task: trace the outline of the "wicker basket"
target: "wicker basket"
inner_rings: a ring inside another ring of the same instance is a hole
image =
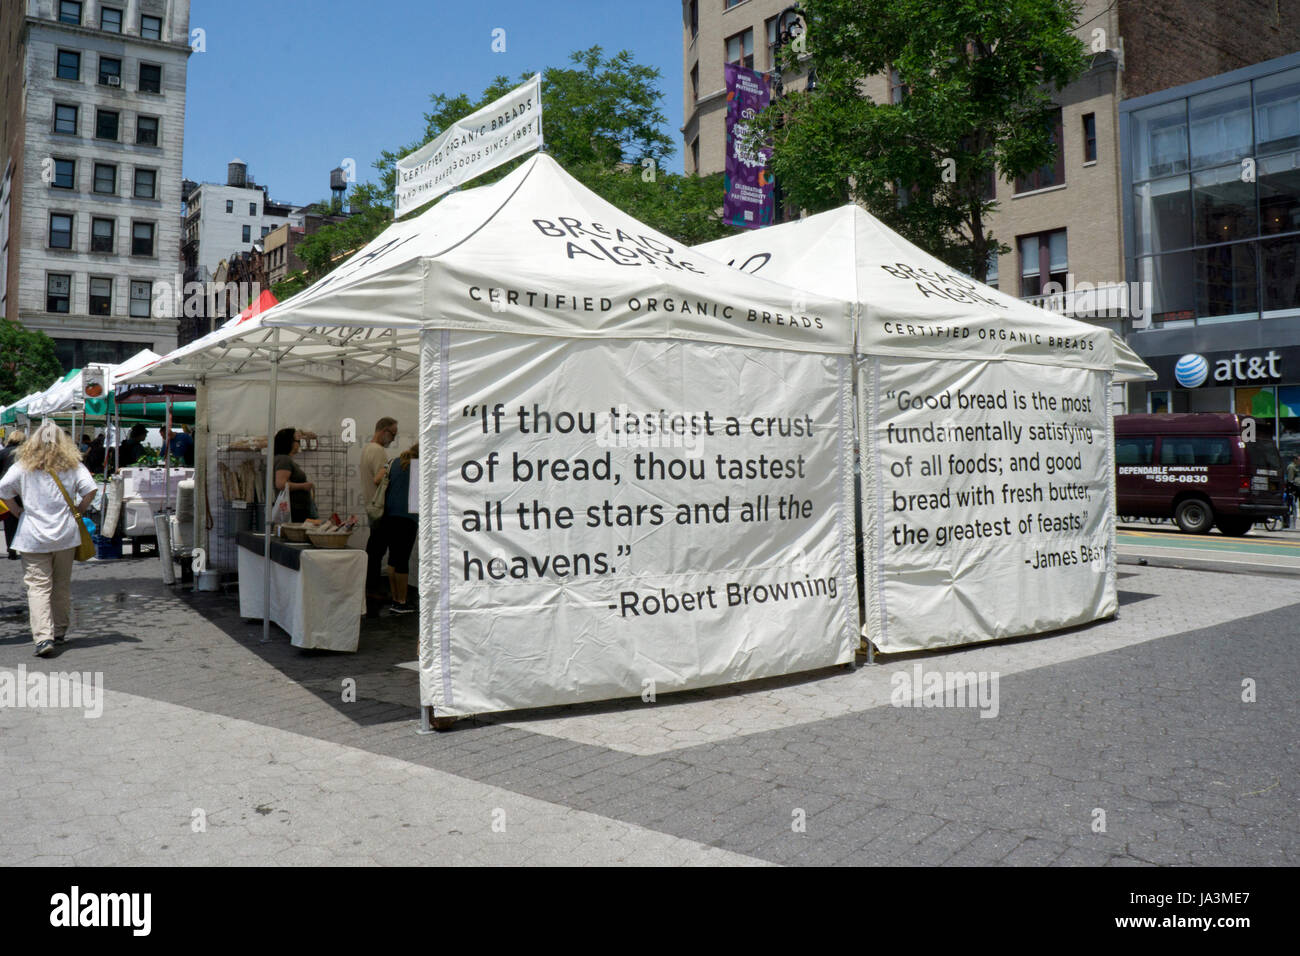
[[[284,523],[279,526],[281,530],[280,534],[282,539],[294,543],[307,543],[307,537],[306,526],[301,523]]]
[[[347,547],[347,543],[353,532],[333,532],[323,533],[307,531],[306,536],[314,547],[325,549],[342,549]]]

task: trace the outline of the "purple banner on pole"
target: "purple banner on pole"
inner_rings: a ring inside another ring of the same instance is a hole
[[[723,216],[730,225],[755,229],[773,222],[774,198],[773,179],[766,166],[772,150],[768,147],[758,147],[752,136],[751,127],[754,117],[770,103],[770,91],[765,75],[728,62],[725,67],[727,113],[726,118],[726,149],[724,183],[725,192]]]

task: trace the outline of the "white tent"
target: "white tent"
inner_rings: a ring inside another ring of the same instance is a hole
[[[82,387],[84,369],[71,377],[59,381],[33,399],[28,408],[29,415],[45,417],[73,410],[80,411],[84,406]],[[136,371],[157,361],[161,356],[149,349],[143,349],[122,363],[109,367],[107,379],[107,391],[111,392],[117,382]]]
[[[209,420],[259,405],[270,376],[299,387],[315,407],[345,413],[380,383],[419,401],[420,623],[421,704],[451,715],[656,693],[806,670],[851,661],[856,644],[856,589],[853,569],[851,332],[848,302],[748,276],[674,242],[607,204],[540,154],[494,185],[456,193],[414,220],[396,224],[328,277],[283,304],[177,351],[137,378],[196,378],[210,398]]]
[[[855,331],[862,485],[861,525],[867,619],[862,634],[883,651],[916,650],[1047,631],[1115,614],[1114,467],[1109,397],[1111,381],[1154,377],[1132,350],[1107,329],[1047,312],[961,275],[896,234],[858,206],[847,206],[797,221],[708,243],[698,248],[747,272],[845,298],[856,304]]]

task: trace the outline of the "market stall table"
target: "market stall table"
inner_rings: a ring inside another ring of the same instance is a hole
[[[366,553],[358,549],[317,549],[307,544],[297,544],[273,538],[271,544],[270,620],[290,634],[292,645],[303,648],[353,652],[358,649],[360,621],[364,613],[364,585],[366,573]],[[264,537],[258,533],[241,531],[237,537],[240,605],[240,615],[247,620],[264,618],[263,563]]]

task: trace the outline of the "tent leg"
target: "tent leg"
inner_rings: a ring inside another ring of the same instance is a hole
[[[278,350],[271,364],[271,373],[268,408],[267,451],[267,469],[265,487],[264,555],[263,586],[264,595],[262,644],[268,643],[270,639],[271,565],[271,530],[274,502],[274,440],[278,386],[278,373],[279,357]],[[278,329],[275,334],[276,346],[278,346],[279,334]]]
[[[422,705],[420,708],[420,725],[417,734],[424,735],[435,733],[433,728],[434,708],[428,705]]]

